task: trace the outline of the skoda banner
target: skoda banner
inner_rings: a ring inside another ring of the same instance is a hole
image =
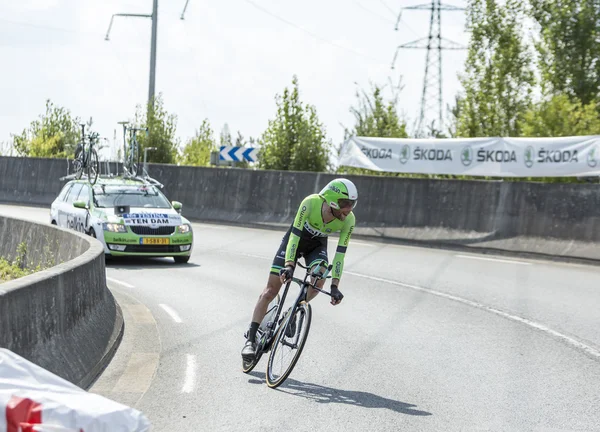
[[[407,139],[389,138],[351,137],[343,144],[338,165],[388,172],[506,177],[553,177],[576,176],[600,176],[600,136],[577,136],[554,138],[497,138]]]

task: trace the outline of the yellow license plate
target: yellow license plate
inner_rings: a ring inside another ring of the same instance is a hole
[[[169,238],[142,238],[142,240],[141,244],[146,245],[167,245],[171,242],[169,242]]]

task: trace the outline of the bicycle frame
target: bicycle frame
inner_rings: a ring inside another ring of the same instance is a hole
[[[280,326],[279,319],[290,286],[293,281],[300,285],[300,291],[296,299],[291,308],[291,312],[288,316],[292,316],[297,305],[306,300],[309,287],[327,295],[331,296],[331,293],[321,289],[316,286],[318,281],[322,279],[326,279],[332,277],[329,275],[333,265],[326,266],[322,265],[327,262],[324,259],[314,266],[315,270],[306,272],[303,280],[294,277],[287,281],[283,294],[276,306],[277,310],[273,320],[268,322],[266,326],[266,331],[261,334],[259,339],[261,342],[260,350],[267,352]],[[323,268],[327,270],[323,273],[317,273],[317,269]],[[299,267],[309,270],[309,268],[297,263]],[[307,280],[309,277],[313,279],[312,283]],[[264,338],[265,333],[268,336]]]

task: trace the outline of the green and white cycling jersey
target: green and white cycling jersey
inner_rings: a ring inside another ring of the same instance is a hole
[[[293,224],[286,250],[285,261],[291,261],[295,262],[299,243],[301,238],[310,239],[317,237],[327,237],[333,233],[340,232],[338,244],[333,262],[332,277],[337,279],[341,278],[345,255],[351,235],[355,225],[355,216],[351,211],[343,222],[338,219],[334,219],[328,223],[324,223],[322,215],[322,206],[325,201],[319,194],[313,194],[306,197],[300,205]]]

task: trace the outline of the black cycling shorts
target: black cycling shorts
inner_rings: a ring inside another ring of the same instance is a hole
[[[313,237],[309,235],[305,236],[303,235],[300,239],[298,246],[296,257],[296,261],[301,257],[303,258],[307,267],[311,267],[316,262],[324,260],[328,263],[327,248],[327,237]],[[273,274],[279,275],[280,268],[284,268],[286,251],[289,238],[292,229],[291,226],[283,237],[279,248],[272,263],[271,272]]]

